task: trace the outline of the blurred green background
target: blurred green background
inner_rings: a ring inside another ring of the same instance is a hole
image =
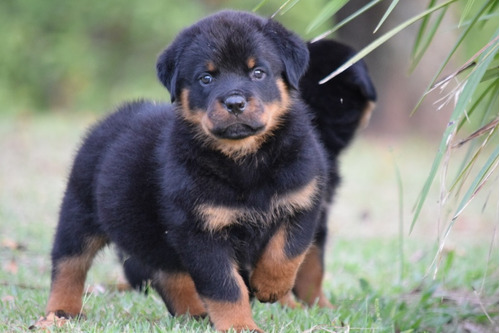
[[[52,112],[72,113],[87,111],[99,114],[112,109],[124,101],[140,98],[168,100],[168,92],[158,83],[154,67],[157,55],[175,36],[180,30],[206,15],[224,8],[230,8],[251,11],[258,7],[257,13],[269,17],[281,7],[285,0],[143,0],[139,1],[99,0],[76,1],[72,0],[2,0],[0,4],[0,114],[21,115]],[[450,107],[436,113],[435,97],[425,101],[420,111],[411,120],[409,114],[424,91],[427,84],[458,35],[458,29],[445,27],[461,15],[457,5],[445,18],[441,34],[415,71],[409,75],[411,53],[418,26],[412,26],[366,57],[371,73],[379,94],[378,108],[369,131],[384,135],[405,135],[409,133],[440,135],[448,120]],[[373,35],[374,29],[392,1],[383,1],[338,31],[334,37],[359,50],[394,26],[426,8],[426,2],[400,2],[379,31]],[[352,0],[331,19],[309,32],[307,26],[333,1],[329,0],[304,0],[297,3],[290,9],[275,18],[306,39],[312,39],[366,4],[367,0]],[[486,24],[465,43],[477,44],[459,51],[453,64],[460,64],[478,50],[477,46],[487,41],[497,24]]]
[[[167,99],[168,93],[156,80],[155,66],[156,56],[175,36],[182,29],[208,14],[226,7],[250,11],[261,1],[143,0],[139,1],[99,0],[71,1],[65,0],[40,1],[36,0],[5,0],[0,2],[0,38],[1,42],[0,61],[0,113],[52,112],[103,111],[123,101],[138,98]],[[300,1],[293,9],[279,20],[299,33],[303,33],[308,22],[324,5],[325,1]],[[269,0],[257,12],[268,17],[281,6],[282,0]]]

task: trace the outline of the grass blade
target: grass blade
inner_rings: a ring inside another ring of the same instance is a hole
[[[257,12],[267,1],[268,0],[263,0],[255,6],[252,10],[252,12]]]
[[[398,166],[395,158],[393,155],[393,159],[396,177],[398,190],[398,196],[399,220],[398,231],[399,254],[400,266],[399,279],[399,283],[402,283],[405,275],[404,264],[405,259],[404,246],[404,193],[402,177]]]
[[[487,137],[480,146],[474,153],[471,157],[466,159],[466,162],[468,159],[468,163],[460,169],[460,173],[455,179],[451,186],[449,191],[455,191],[456,193],[460,192],[460,188],[463,186],[468,175],[489,141],[493,132],[498,126],[498,117],[495,120],[484,126],[479,130],[470,135],[466,140],[463,140],[464,143],[473,139],[474,138],[487,132],[489,133]],[[454,148],[458,146],[463,143],[461,142],[453,147]],[[459,184],[460,182],[460,186],[455,190],[455,189]]]
[[[456,132],[459,121],[465,114],[466,107],[470,102],[475,91],[490,64],[498,53],[498,44],[492,44],[489,48],[484,51],[483,55],[479,59],[478,64],[468,78],[462,91],[459,96],[454,110],[451,116],[441,141],[438,153],[437,153],[430,171],[421,193],[418,198],[412,223],[410,227],[410,233],[411,233],[425,201],[427,197],[432,183],[436,175],[438,169],[451,138]],[[497,33],[493,39],[497,38],[498,32]]]
[[[425,40],[420,42],[421,45],[418,49],[414,49],[414,52],[412,56],[412,64],[410,68],[410,72],[413,72],[419,63],[421,59],[426,52],[432,41],[440,25],[448,7],[441,9],[440,14],[434,23],[426,37]],[[429,19],[429,16],[425,17]]]
[[[282,15],[287,11],[289,10],[299,2],[301,0],[287,0],[280,6],[276,12],[271,15],[271,18],[273,18],[278,14]]]
[[[412,55],[415,55],[418,49],[420,48],[420,44],[427,27],[427,25],[430,19],[430,16],[425,16],[422,20],[419,30],[416,37],[412,53]],[[437,0],[430,0],[429,4],[426,9],[432,8],[435,4]]]
[[[495,66],[495,67],[488,69],[483,78],[482,81],[483,82],[493,79],[498,79],[499,75],[499,66]]]
[[[457,70],[453,73],[447,76],[439,81],[430,88],[428,92],[429,92],[439,87],[446,85],[449,81],[468,69],[473,67],[477,65],[475,60],[487,49],[496,42],[498,45],[498,37],[496,37],[487,44],[477,52],[463,65]],[[485,81],[484,76],[481,82]]]
[[[462,199],[458,207],[452,220],[456,220],[458,217],[469,204],[491,175],[494,170],[498,167],[499,150],[497,146],[494,152],[490,156],[488,160],[485,164],[474,180],[469,189]]]
[[[292,0],[291,2],[287,2],[288,4],[284,7],[280,13],[280,15],[283,15],[295,6],[300,0]]]
[[[454,145],[454,148],[459,147],[468,142],[488,132],[494,128],[498,126],[499,121],[498,117],[489,123],[483,126],[479,129],[475,131],[466,138],[461,140],[461,141]]]
[[[324,8],[313,20],[306,29],[306,33],[308,33],[315,29],[323,23],[329,19],[349,1],[350,0],[331,0]]]
[[[400,1],[398,0],[393,0],[392,2],[385,13],[375,29],[373,33],[375,34],[386,20],[390,14],[394,9],[398,3]]]
[[[471,11],[472,9],[473,3],[474,5],[475,0],[468,0],[463,10],[462,9],[462,14],[459,23],[459,27],[461,27],[463,23]]]
[[[491,2],[486,2],[478,11],[471,21],[471,22],[459,37],[457,41],[452,49],[444,61],[441,66],[436,72],[434,76],[429,83],[429,84],[425,90],[425,92],[421,97],[414,108],[410,114],[410,116],[414,114],[421,104],[425,98],[428,92],[434,84],[437,79],[441,74],[444,69],[465,38],[472,29],[477,21],[482,17],[483,12],[491,6]]]
[[[332,28],[312,39],[311,42],[312,43],[316,42],[322,39],[338,30],[345,25],[365,12],[379,3],[383,1],[384,0],[373,0],[343,20]]]
[[[397,34],[409,26],[423,18],[431,13],[451,4],[458,0],[448,0],[446,2],[428,9],[425,11],[402,23],[374,41],[357,53],[354,57],[350,59],[336,70],[320,81],[319,83],[323,84],[336,76],[344,71],[348,68],[384,43]]]
[[[483,102],[489,100],[490,104],[486,109],[485,107],[486,112],[484,112],[484,118],[481,123],[484,123],[485,119],[489,116],[491,111],[498,112],[497,107],[490,102],[495,102],[495,94],[498,95],[498,81],[495,81],[485,88],[481,95],[477,97],[475,102],[469,107],[468,115],[471,116],[477,110],[479,105]],[[468,119],[464,117],[458,127],[458,130],[460,130]],[[493,95],[490,97],[487,95],[491,93]]]

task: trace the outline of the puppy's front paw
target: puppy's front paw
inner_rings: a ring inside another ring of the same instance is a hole
[[[255,270],[251,277],[250,283],[251,289],[257,299],[262,302],[275,302],[283,297],[292,289],[294,282],[294,275],[290,276],[282,275],[276,275],[276,272],[269,271],[261,268]]]
[[[29,330],[35,330],[39,329],[44,330],[48,330],[53,327],[60,328],[66,325],[69,320],[69,316],[61,311],[51,312],[45,316],[38,319],[34,324],[29,327]]]

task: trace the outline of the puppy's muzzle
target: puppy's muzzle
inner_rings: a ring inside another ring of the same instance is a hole
[[[264,129],[264,125],[258,124],[250,124],[237,122],[230,125],[226,127],[217,127],[212,130],[212,133],[216,136],[223,139],[227,139],[236,140],[245,138],[256,134],[260,132]]]
[[[264,130],[266,124],[262,120],[259,116],[260,110],[255,101],[246,97],[244,93],[237,90],[233,90],[218,98],[219,108],[210,116],[213,125],[210,130],[212,134],[218,138],[223,139],[237,140],[246,138],[257,134]]]

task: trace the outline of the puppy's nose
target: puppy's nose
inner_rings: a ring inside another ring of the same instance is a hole
[[[233,115],[238,115],[242,113],[245,110],[247,103],[246,99],[243,96],[239,95],[230,95],[230,96],[226,98],[223,102],[224,107],[226,108],[228,112],[235,114]]]

